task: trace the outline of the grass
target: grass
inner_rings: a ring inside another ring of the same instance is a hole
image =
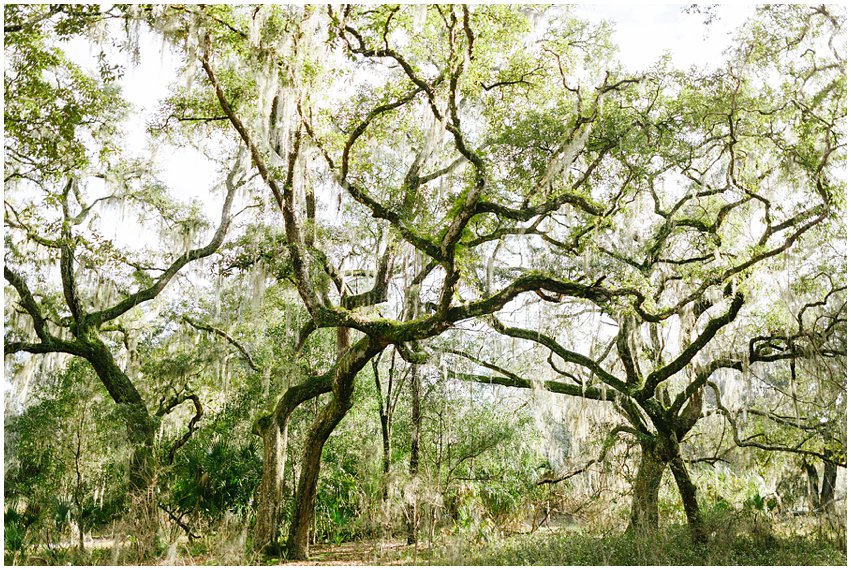
[[[747,565],[764,566],[781,565],[800,566],[823,565],[846,565],[846,553],[839,537],[817,536],[804,536],[776,531],[760,520],[729,516],[722,520],[710,521],[710,541],[704,545],[691,544],[687,529],[681,526],[672,526],[654,536],[634,536],[615,531],[601,535],[585,534],[570,530],[547,531],[517,536],[491,543],[471,555],[468,550],[455,549],[454,554],[447,551],[434,562],[443,565],[626,565],[671,565],[675,566],[696,565]]]

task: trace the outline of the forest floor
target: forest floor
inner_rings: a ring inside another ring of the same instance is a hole
[[[425,541],[419,545],[415,562],[413,547],[400,540],[369,540],[339,544],[321,544],[312,546],[310,562],[284,562],[285,565],[478,565],[501,566],[550,565],[710,565],[783,566],[847,565],[845,530],[815,519],[779,521],[739,514],[708,518],[709,542],[705,545],[693,545],[686,527],[672,524],[654,537],[625,535],[622,531],[589,530],[573,525],[554,527],[483,541],[463,533],[439,536],[431,547]],[[266,560],[265,564],[282,564],[276,560]]]
[[[283,565],[291,566],[422,565],[487,565],[491,566],[562,565],[776,565],[801,566],[847,564],[845,526],[827,528],[821,520],[804,520],[767,523],[764,517],[731,515],[708,521],[709,541],[707,545],[692,545],[686,528],[679,525],[669,526],[654,537],[625,535],[622,530],[582,529],[574,525],[558,528],[543,528],[536,531],[484,540],[480,534],[460,531],[437,536],[431,546],[426,539],[415,550],[401,538],[364,540],[339,544],[317,544],[311,547],[311,560],[306,562],[289,562],[276,558],[258,558],[245,550],[245,533],[213,533],[189,545],[183,537],[143,563],[170,566],[197,565]],[[108,538],[88,542],[85,553],[73,548],[33,548],[24,559],[6,552],[6,564],[73,565],[114,565],[139,563],[128,549],[115,547]]]
[[[400,565],[413,564],[413,546],[408,546],[404,540],[365,540],[338,544],[319,544],[312,546],[310,554],[311,560],[306,562],[286,562],[282,565],[293,566],[303,565],[314,566],[380,565]],[[417,549],[418,557],[418,564],[427,562],[424,558],[426,546],[421,544]]]

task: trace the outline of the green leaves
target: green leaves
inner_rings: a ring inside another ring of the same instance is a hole
[[[49,20],[40,20],[37,25],[26,26],[17,32],[7,35],[5,47],[8,66],[3,80],[7,103],[4,110],[6,129],[5,145],[9,174],[12,179],[24,177],[55,185],[62,176],[81,171],[109,155],[114,145],[115,126],[129,108],[120,97],[114,84],[89,75],[68,59],[50,36]],[[88,23],[89,13],[84,11],[62,21],[52,32],[61,36],[73,34]],[[34,12],[45,7],[31,7]]]

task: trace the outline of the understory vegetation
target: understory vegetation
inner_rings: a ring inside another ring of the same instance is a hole
[[[847,373],[846,196],[846,15],[842,7],[798,5],[755,6],[717,63],[680,69],[667,56],[639,71],[620,63],[611,23],[582,20],[571,6],[449,5],[4,5],[4,404],[4,562],[9,565],[278,564],[287,562],[473,565],[837,565],[846,564]],[[704,19],[709,34],[719,7],[690,7],[680,14]]]
[[[740,516],[727,515],[707,520],[708,527],[714,529],[707,544],[696,545],[691,542],[687,527],[673,526],[659,534],[650,536],[625,535],[615,532],[600,536],[561,531],[550,533],[518,536],[490,545],[480,552],[470,555],[445,555],[437,559],[439,564],[489,565],[527,565],[694,566],[711,565],[715,566],[830,565],[846,565],[846,556],[842,545],[836,542],[835,536],[813,534],[809,524],[802,525],[797,534],[786,535],[783,530],[772,528],[769,523],[750,520],[743,522]]]

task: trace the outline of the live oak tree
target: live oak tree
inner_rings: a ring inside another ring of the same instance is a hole
[[[610,434],[628,433],[640,444],[641,456],[635,481],[630,527],[646,529],[658,526],[658,492],[663,472],[671,468],[695,540],[706,539],[682,443],[704,412],[707,391],[714,396],[709,414],[723,415],[731,423],[736,445],[804,453],[844,466],[844,451],[836,453],[765,441],[765,434],[742,435],[713,379],[726,370],[736,371],[750,387],[752,370],[834,360],[844,367],[846,311],[843,260],[828,255],[842,241],[844,212],[845,57],[834,44],[844,28],[840,17],[821,7],[765,8],[744,30],[726,65],[712,72],[673,72],[660,68],[647,73],[626,90],[630,101],[597,108],[584,124],[589,134],[570,165],[581,175],[584,164],[600,161],[589,177],[592,196],[599,199],[581,211],[518,211],[534,223],[517,228],[504,225],[493,231],[513,235],[502,243],[510,251],[523,251],[568,273],[631,291],[630,296],[579,301],[540,291],[538,303],[559,305],[531,329],[491,320],[496,332],[539,345],[558,379],[541,388],[579,397],[610,402],[627,423]],[[543,163],[547,129],[561,121],[558,113],[541,113],[533,118],[512,117],[513,135],[505,138],[506,169],[515,168],[525,180],[547,180],[548,170],[525,167]],[[522,373],[481,361],[498,375],[457,374],[459,378],[522,387],[534,386]],[[787,411],[751,410],[769,420],[803,432],[805,442],[818,427],[812,420],[797,422]],[[840,386],[822,373],[809,378],[832,394],[822,408],[830,416],[838,393],[844,394],[844,375]],[[570,325],[581,317],[599,331],[593,340],[574,333]],[[785,318],[772,320],[765,306],[770,299]],[[568,90],[580,106],[581,91]],[[591,152],[595,144],[606,149],[598,155]]]
[[[225,116],[249,152],[255,167],[281,210],[294,283],[311,318],[306,330],[334,327],[338,332],[338,360],[327,372],[307,379],[283,395],[267,421],[276,427],[266,447],[280,448],[281,429],[294,406],[325,391],[332,393],[307,435],[287,544],[291,558],[307,557],[307,532],[311,519],[322,446],[350,407],[355,377],[386,346],[393,345],[416,361],[407,344],[436,336],[459,321],[491,314],[525,292],[538,290],[596,300],[635,295],[633,290],[609,288],[582,275],[557,275],[537,270],[516,270],[500,278],[499,286],[483,291],[473,279],[480,249],[491,241],[474,237],[500,219],[521,220],[561,208],[596,209],[587,192],[564,184],[553,175],[573,140],[581,135],[586,118],[605,96],[614,99],[634,80],[601,75],[591,98],[566,116],[577,127],[561,135],[565,143],[549,151],[553,168],[550,196],[535,206],[513,203],[515,190],[526,200],[541,200],[537,186],[516,188],[505,181],[487,134],[493,118],[504,110],[510,97],[523,97],[524,85],[540,74],[548,87],[563,85],[560,73],[517,54],[518,61],[501,59],[530,31],[531,23],[524,15],[504,8],[429,7],[414,18],[414,8],[385,7],[365,10],[348,7],[337,10],[264,9],[255,11],[199,9],[173,11],[168,33],[183,42],[197,59],[219,108],[209,116]],[[358,207],[357,214],[377,219],[385,237],[368,270],[373,280],[357,289],[346,282],[341,261],[322,242],[323,213],[316,192],[320,187],[316,172],[323,169]],[[598,33],[569,19],[553,20],[547,43],[549,64],[606,49]],[[420,313],[414,313],[397,300],[386,317],[378,316],[400,257],[416,252],[422,261],[409,287],[419,288]],[[323,90],[334,88],[325,38],[347,58],[333,61],[344,79],[360,67],[380,78],[377,86],[363,85],[349,107],[322,97]],[[586,168],[589,174],[600,163],[592,161]],[[235,85],[233,77],[254,78]],[[254,82],[257,92],[244,92]]]
[[[694,360],[742,310],[758,267],[787,251],[841,208],[842,185],[836,165],[842,161],[842,59],[832,45],[843,24],[821,8],[768,11],[750,29],[726,66],[710,73],[670,71],[663,65],[638,76],[622,76],[591,61],[608,55],[605,34],[560,14],[536,29],[527,15],[505,8],[345,8],[324,10],[182,11],[182,38],[198,59],[223,116],[240,137],[281,211],[294,283],[311,318],[304,331],[332,327],[338,330],[338,360],[327,372],[308,379],[284,395],[265,422],[278,423],[266,448],[279,449],[288,413],[301,402],[329,390],[332,396],[314,423],[307,440],[287,544],[291,557],[304,558],[322,445],[350,407],[354,380],[361,369],[389,344],[409,353],[408,343],[435,337],[458,321],[488,316],[532,291],[543,301],[585,306],[613,317],[619,326],[611,344],[617,375],[592,358],[551,345],[567,361],[587,368],[613,391],[598,394],[621,405],[644,451],[633,521],[654,523],[652,499],[663,467],[671,465],[696,539],[704,538],[694,489],[678,445],[700,414],[702,387],[716,368],[737,365],[724,357],[695,367]],[[373,217],[383,234],[376,258],[360,257],[373,282],[346,282],[344,260],[334,255],[318,230],[330,221],[318,193],[338,191],[359,206],[354,215]],[[414,288],[421,313],[411,312],[400,297],[382,311],[400,256],[416,251],[423,261],[406,290]],[[660,335],[667,322],[679,321],[680,344],[664,352]],[[740,360],[791,358],[795,350],[772,356],[752,346]],[[256,95],[234,90],[233,76],[255,78]],[[825,45],[786,71],[799,52],[815,43],[823,37]],[[543,336],[494,323],[506,333],[546,342]],[[792,42],[781,41],[792,21],[799,33]],[[355,69],[374,78],[359,85]],[[533,48],[516,48],[533,33]],[[354,94],[340,93],[351,76]],[[330,184],[317,179],[322,171],[331,174]]]
[[[131,487],[143,494],[144,518],[156,521],[151,485],[156,473],[155,438],[161,418],[181,403],[198,397],[186,393],[176,396],[146,393],[137,373],[128,370],[134,363],[134,334],[126,325],[138,316],[139,307],[157,297],[186,266],[215,253],[224,240],[233,216],[231,205],[242,181],[237,158],[224,180],[225,193],[220,223],[210,232],[198,206],[174,201],[166,187],[156,179],[154,166],[131,155],[123,145],[118,128],[129,109],[115,83],[121,72],[101,52],[99,73],[93,76],[65,55],[57,41],[81,35],[99,23],[127,15],[118,9],[103,13],[86,7],[56,6],[6,6],[4,38],[7,67],[4,74],[6,135],[4,144],[5,234],[4,276],[8,285],[4,350],[7,358],[24,352],[37,356],[60,353],[88,361],[112,400],[119,406],[134,453],[130,465]],[[139,244],[118,229],[117,239],[110,238],[107,220],[125,206],[140,218],[136,228],[152,238],[149,244]],[[197,234],[209,233],[205,244],[198,246]],[[160,233],[162,245],[153,240]]]

